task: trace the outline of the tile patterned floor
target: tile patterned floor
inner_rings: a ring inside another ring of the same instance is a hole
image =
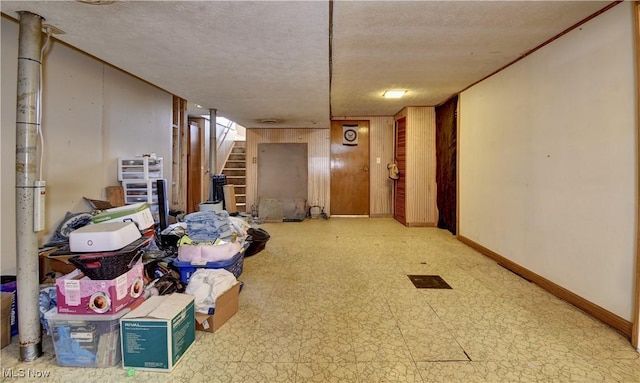
[[[49,372],[49,378],[31,380],[42,382],[204,382],[281,383],[459,382],[640,382],[640,355],[623,336],[572,306],[561,301],[457,241],[448,232],[433,228],[407,228],[390,219],[332,218],[293,223],[270,223],[262,226],[272,234],[265,251],[245,260],[239,312],[214,334],[197,332],[196,341],[172,373],[137,372],[129,378],[120,367],[96,369],[65,368],[57,366],[50,338],[44,338],[45,355],[32,363],[18,363],[17,339],[0,353],[3,370]],[[416,289],[408,278],[409,274],[441,275],[452,290]],[[29,380],[9,378],[3,374],[2,382]]]

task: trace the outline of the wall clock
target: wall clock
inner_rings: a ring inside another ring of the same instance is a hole
[[[358,135],[357,128],[359,127],[356,125],[343,125],[343,145],[351,145],[353,146],[357,145]]]

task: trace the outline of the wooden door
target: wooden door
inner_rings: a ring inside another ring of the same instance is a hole
[[[406,118],[402,118],[396,121],[395,148],[395,161],[399,170],[399,179],[394,182],[394,218],[406,226]]]
[[[330,196],[331,206],[330,211],[331,215],[369,215],[369,187],[369,121],[333,121],[331,125],[331,179]]]

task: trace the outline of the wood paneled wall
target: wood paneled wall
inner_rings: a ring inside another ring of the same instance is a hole
[[[406,186],[407,190],[406,205],[406,221],[408,226],[437,226],[436,186],[435,115],[435,107],[407,107],[395,116],[395,120],[406,116],[406,163],[407,171]]]
[[[247,128],[246,132],[247,174],[247,206],[249,210],[253,204],[257,204],[257,163],[252,162],[255,157],[257,162],[258,144],[263,143],[307,143],[309,159],[308,184],[308,204],[317,203],[325,208],[325,212],[330,213],[330,146],[329,129],[267,129]],[[393,187],[392,181],[388,179],[386,165],[393,161],[393,116],[384,117],[335,117],[334,120],[370,120],[370,216],[375,217],[391,217],[393,213],[392,191]]]

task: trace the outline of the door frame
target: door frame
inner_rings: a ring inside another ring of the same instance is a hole
[[[640,352],[640,192],[638,192],[636,198],[638,199],[637,206],[638,206],[636,214],[638,218],[636,225],[636,259],[635,282],[635,298],[634,307],[632,313],[632,329],[631,344]],[[636,61],[636,95],[637,109],[636,113],[640,113],[640,82],[638,79],[640,75],[640,6],[638,2],[634,2],[634,9],[633,13],[634,21],[634,26]],[[640,119],[637,119],[637,124],[636,128],[637,134],[637,144],[640,148]],[[637,152],[636,164],[640,164],[640,151]],[[638,173],[635,178],[638,179]]]

